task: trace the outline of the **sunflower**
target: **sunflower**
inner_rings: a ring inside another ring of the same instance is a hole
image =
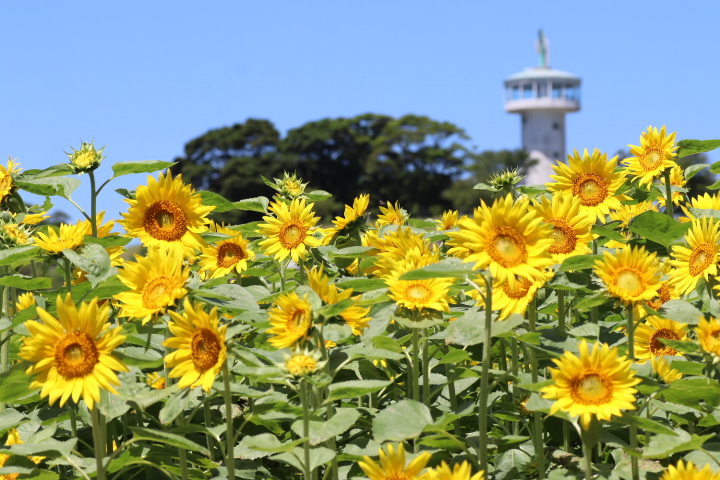
[[[324,275],[322,266],[318,269],[314,267],[313,269],[307,272],[308,284],[326,304],[332,305],[352,297],[353,289],[349,288],[340,292],[335,284],[329,284],[329,277]],[[371,319],[368,315],[370,308],[364,308],[357,305],[360,297],[356,295],[354,304],[342,311],[339,315],[351,328],[354,335],[361,335],[363,330],[369,326],[368,323]]]
[[[690,212],[689,208],[704,210],[720,210],[720,197],[717,195],[711,195],[705,192],[703,195],[690,199],[689,205],[681,205],[681,208],[687,217],[680,217],[679,221],[684,223],[693,221],[697,218]]]
[[[226,227],[217,225],[214,231],[231,236],[230,238],[222,240],[214,246],[203,247],[199,262],[200,264],[200,271],[209,273],[209,278],[220,278],[233,272],[239,274],[248,267],[247,261],[254,259],[255,255],[253,251],[249,249],[247,240],[243,238],[241,233]]]
[[[429,309],[448,312],[449,308],[448,302],[452,300],[448,294],[450,288],[454,283],[454,279],[442,278],[437,278],[422,280],[400,280],[399,277],[408,272],[422,267],[426,264],[422,256],[421,249],[413,248],[406,253],[406,257],[396,262],[389,276],[384,279],[389,288],[389,295],[398,305],[411,310],[420,310]]]
[[[121,303],[120,316],[141,319],[144,326],[153,316],[165,313],[167,308],[174,305],[176,300],[181,299],[187,294],[187,290],[184,286],[189,276],[189,268],[183,268],[183,260],[179,253],[166,253],[152,247],[147,253],[146,257],[135,256],[136,261],[127,263],[119,275],[119,279],[131,290],[117,294],[113,297]]]
[[[444,231],[448,230],[452,228],[457,224],[459,212],[456,210],[448,210],[443,213],[441,220],[435,220],[438,225],[436,229],[438,231]]]
[[[30,385],[30,389],[41,387],[41,398],[49,397],[51,406],[58,398],[62,407],[70,397],[76,403],[83,397],[89,409],[94,408],[94,403],[100,401],[100,388],[118,394],[112,385],[118,386],[120,383],[114,371],[127,371],[125,365],[112,356],[112,351],[122,343],[126,337],[120,333],[121,328],[110,328],[108,321],[109,307],[107,303],[102,307],[98,307],[96,299],[81,303],[79,310],[75,305],[70,293],[64,299],[57,297],[57,319],[41,308],[36,308],[42,322],[29,321],[24,324],[31,336],[25,338],[18,356],[34,364],[26,370],[26,375],[37,375]]]
[[[18,312],[36,305],[35,295],[31,292],[27,292],[22,294],[17,297],[16,310]]]
[[[656,357],[651,357],[651,363],[652,369],[658,376],[661,379],[667,384],[669,384],[683,377],[683,374],[677,370],[672,368],[664,356],[658,356]]]
[[[443,460],[440,466],[430,469],[420,478],[423,480],[484,480],[484,471],[480,471],[472,476],[472,467],[467,461],[463,461],[462,464],[456,463],[452,468]]]
[[[660,480],[720,480],[720,473],[713,472],[709,464],[706,464],[702,469],[698,469],[693,463],[689,462],[683,463],[683,461],[679,460],[676,466],[670,465],[660,478]]]
[[[88,225],[85,221],[79,220],[75,225],[71,225],[62,223],[57,230],[51,226],[48,231],[47,235],[41,232],[36,232],[34,236],[34,243],[51,255],[60,255],[64,249],[75,250],[83,244],[85,235],[89,233],[88,229]]]
[[[619,299],[625,305],[654,298],[659,287],[661,275],[656,260],[656,253],[649,253],[641,246],[636,248],[628,247],[620,249],[614,254],[607,251],[603,252],[603,260],[597,260],[594,269],[595,274],[605,283],[609,294]]]
[[[12,177],[14,173],[19,173],[21,169],[18,163],[14,162],[12,158],[9,156],[7,168],[0,164],[0,202],[6,200],[8,196],[10,196],[15,188],[15,184]]]
[[[369,246],[377,248],[378,252],[373,252],[377,258],[371,270],[374,275],[383,278],[391,277],[397,261],[404,260],[407,252],[416,249],[420,251],[420,261],[415,268],[419,268],[440,261],[440,251],[429,240],[419,233],[414,233],[410,227],[400,228],[388,232],[382,237],[378,237],[375,232],[368,232],[367,239]]]
[[[148,175],[148,185],[137,187],[135,200],[129,199],[124,200],[130,205],[128,212],[120,214],[125,218],[118,222],[124,226],[128,236],[138,237],[145,246],[160,248],[164,251],[177,252],[187,257],[194,256],[194,251],[200,249],[206,244],[199,234],[206,231],[208,221],[206,217],[215,207],[202,205],[200,196],[196,194],[190,185],[184,185],[181,174],[174,178],[169,171],[166,176],[160,173],[158,181]]]
[[[635,356],[639,363],[644,363],[646,360],[665,355],[673,356],[678,355],[678,352],[662,343],[659,339],[662,338],[682,341],[687,340],[687,324],[655,316],[651,316],[646,319],[644,323],[638,324],[635,331]]]
[[[219,326],[218,310],[216,306],[209,313],[204,310],[201,303],[193,305],[187,298],[184,302],[184,311],[181,315],[173,311],[168,312],[173,320],[168,323],[168,328],[174,336],[166,339],[162,345],[176,350],[166,355],[165,362],[168,368],[172,368],[168,375],[169,378],[181,378],[177,386],[181,389],[188,387],[192,389],[199,386],[208,394],[215,379],[226,362],[227,351],[225,340],[227,325]]]
[[[616,170],[617,164],[617,155],[607,162],[607,154],[601,154],[599,150],[595,149],[591,157],[585,149],[582,159],[576,149],[573,155],[568,155],[568,164],[559,163],[553,167],[557,175],[550,176],[555,182],[545,184],[550,192],[559,192],[566,196],[578,197],[581,201],[582,209],[602,221],[610,211],[619,208],[622,197],[616,195],[617,190],[625,181],[625,173]]]
[[[529,200],[525,199],[515,202],[509,193],[505,198],[499,198],[490,208],[481,200],[481,206],[475,209],[473,221],[459,223],[460,231],[451,236],[453,240],[447,245],[460,246],[471,252],[462,261],[467,262],[475,262],[474,269],[489,269],[493,278],[498,284],[509,283],[511,290],[515,288],[516,276],[533,280],[541,280],[544,276],[543,270],[554,263],[548,248],[554,243],[551,226],[544,223],[534,210],[529,210]]]
[[[681,188],[685,187],[686,183],[682,169],[679,165],[675,165],[670,172],[670,185]],[[684,197],[683,192],[677,191],[672,191],[671,195],[672,201],[674,205],[679,205],[683,203]],[[666,201],[665,196],[661,196],[657,199],[660,206],[665,206]],[[660,179],[663,186],[662,190],[665,191],[665,179],[663,175]]]
[[[677,299],[674,286],[667,281],[664,281],[658,289],[655,296],[650,300],[646,302],[648,306],[655,311],[659,311],[663,304],[672,299]]]
[[[321,362],[320,360],[321,356],[319,352],[312,352],[305,350],[295,352],[290,356],[285,356],[285,362],[279,366],[291,376],[296,377],[301,377],[311,375],[324,366],[326,362]]]
[[[347,225],[361,217],[365,212],[369,204],[369,194],[363,194],[353,200],[353,206],[345,205],[344,216],[337,216],[333,222],[335,226],[334,232],[339,232],[348,226]]]
[[[637,391],[634,386],[641,382],[632,369],[632,362],[624,356],[618,358],[617,347],[610,348],[607,344],[595,344],[590,353],[587,342],[583,339],[579,345],[580,358],[567,350],[560,359],[552,359],[558,368],[550,368],[553,384],[541,389],[544,398],[557,400],[550,409],[550,415],[561,410],[572,416],[579,416],[582,427],[587,430],[594,415],[599,420],[609,420],[613,415],[620,416],[622,410],[635,410],[634,395]]]
[[[418,455],[406,466],[405,450],[403,443],[398,443],[397,452],[391,444],[387,447],[387,454],[380,448],[379,453],[380,466],[368,456],[364,456],[364,461],[358,462],[358,464],[370,480],[417,480],[419,474],[430,460],[431,456],[430,452],[423,452]]]
[[[527,307],[534,297],[538,289],[554,276],[554,271],[547,271],[542,280],[530,280],[523,278],[516,278],[515,286],[512,289],[509,282],[499,285],[493,281],[492,298],[492,310],[500,310],[497,320],[504,320],[513,313],[524,315]],[[469,296],[478,300],[478,306],[484,306],[485,303],[479,293],[474,289],[469,292]],[[475,282],[481,285],[485,284],[483,278],[476,278]],[[485,288],[481,287],[485,296]]]
[[[312,325],[312,308],[307,298],[307,293],[302,299],[294,292],[278,296],[276,300],[276,307],[269,310],[269,320],[273,328],[268,329],[266,333],[276,335],[268,340],[272,345],[279,349],[293,347],[302,339],[307,335],[309,330]]]
[[[259,233],[269,238],[259,243],[267,255],[272,256],[277,260],[282,260],[290,256],[296,264],[307,255],[307,247],[315,247],[321,245],[322,241],[312,235],[319,229],[313,228],[320,218],[313,215],[313,203],[306,205],[305,199],[294,199],[290,205],[280,202],[271,204],[269,209],[276,217],[266,216],[262,218],[267,222],[258,225]]]
[[[702,317],[700,317],[698,326],[694,329],[701,347],[704,351],[720,358],[720,320],[713,318],[709,321]]]
[[[595,218],[581,211],[582,207],[579,197],[567,197],[557,194],[551,200],[544,196],[541,202],[535,202],[535,208],[538,215],[542,218],[544,222],[553,226],[553,230],[551,236],[554,242],[549,248],[555,263],[561,263],[566,258],[577,255],[582,255],[592,253],[587,243],[592,241],[594,236],[591,231]]]
[[[167,381],[165,377],[158,374],[158,372],[154,372],[147,374],[146,382],[151,388],[161,390],[166,388]]]
[[[409,217],[407,211],[399,206],[399,202],[395,202],[395,204],[390,204],[388,201],[388,207],[379,206],[381,213],[379,216],[376,223],[378,227],[388,225],[395,225],[402,226],[406,224]]]
[[[8,437],[4,446],[9,446],[26,443],[21,438],[17,428],[13,428],[8,431]],[[0,474],[0,480],[16,480],[20,473],[7,473],[5,474]],[[7,461],[12,455],[6,454],[0,454],[0,468],[4,467]],[[40,456],[30,456],[30,460],[37,464],[38,464],[47,457]]]
[[[717,262],[720,249],[720,224],[711,218],[701,218],[693,221],[685,237],[688,246],[672,245],[672,258],[668,263],[676,269],[670,273],[669,282],[674,285],[680,295],[686,294],[693,291],[698,281],[701,277],[707,280],[709,276],[718,274]]]
[[[647,131],[642,133],[640,140],[641,146],[628,145],[633,156],[623,160],[630,174],[634,176],[638,179],[641,186],[651,184],[653,179],[661,175],[666,169],[676,166],[675,158],[677,154],[675,151],[678,147],[675,143],[676,132],[666,136],[666,127],[662,126],[660,131],[650,126]]]

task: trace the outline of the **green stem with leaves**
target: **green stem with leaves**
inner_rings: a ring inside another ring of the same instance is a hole
[[[629,304],[626,309],[627,313],[627,327],[626,327],[628,338],[628,357],[631,361],[635,362],[634,341],[635,320],[634,317],[634,304]],[[629,445],[631,450],[636,451],[637,449],[637,426],[631,425],[629,428]],[[631,456],[631,470],[632,480],[639,480],[639,471],[638,458],[634,456]]]
[[[97,472],[96,476],[97,480],[106,480],[106,472],[104,468],[105,446],[102,438],[100,421],[97,406],[92,406],[94,407],[90,410],[94,445],[94,456],[95,454]]]
[[[425,405],[430,406],[430,395],[429,372],[429,346],[428,329],[423,327],[422,332],[422,363],[423,385],[423,400]]]
[[[233,420],[232,411],[232,398],[230,388],[230,374],[227,360],[223,367],[224,387],[224,396],[227,428],[226,435],[226,457],[225,461],[229,480],[235,480],[234,446]]]
[[[96,183],[94,173],[92,170],[88,172],[89,175],[91,191],[91,209],[90,220],[93,238],[98,236],[97,219],[97,198]]]
[[[303,444],[303,455],[304,479],[312,479],[312,471],[310,461],[309,427],[310,423],[310,412],[307,387],[305,379],[304,378],[300,380],[300,392],[299,392],[303,414],[303,435],[304,439]]]
[[[542,480],[545,476],[545,461],[543,437],[543,429],[542,414],[539,412],[533,412],[534,426],[534,434],[533,438],[535,450],[535,454],[538,461],[538,478]],[[534,297],[529,304],[529,331],[533,333],[536,329],[537,314],[536,305],[536,300]],[[531,380],[534,384],[538,382],[538,364],[535,352],[532,348],[529,348],[531,367]]]
[[[478,418],[479,438],[477,456],[480,469],[486,472],[488,471],[488,420],[489,372],[491,357],[492,335],[492,280],[487,274],[482,276],[486,284],[485,301],[485,315],[483,353],[481,376],[481,383],[479,395]],[[482,294],[477,286],[473,284],[476,289]]]
[[[674,219],[674,211],[672,199],[672,190],[670,180],[671,168],[667,168],[664,172],[664,176],[666,191],[666,214],[672,219]]]
[[[420,354],[419,349],[420,333],[418,328],[413,328],[413,333],[412,360],[411,364],[412,374],[412,397],[414,401],[420,402],[419,373]]]

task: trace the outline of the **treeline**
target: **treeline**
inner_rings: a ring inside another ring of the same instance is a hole
[[[385,201],[397,202],[414,215],[438,215],[448,208],[469,213],[488,192],[471,189],[475,184],[486,181],[490,175],[508,167],[524,167],[528,156],[522,150],[478,153],[467,148],[464,142],[469,139],[463,129],[449,122],[440,122],[424,116],[406,115],[400,118],[373,114],[365,114],[350,118],[325,119],[308,123],[289,131],[284,139],[270,120],[250,119],[232,126],[212,130],[186,144],[184,157],[175,158],[174,174],[182,173],[185,181],[193,184],[195,188],[213,191],[232,201],[259,196],[271,196],[272,190],[263,183],[261,176],[282,178],[283,172],[295,173],[309,183],[308,189],[325,190],[333,194],[332,200],[318,205],[318,213],[327,216],[337,214],[359,194],[370,193],[373,207]],[[235,211],[220,215],[215,219],[229,222],[248,221],[251,213]]]

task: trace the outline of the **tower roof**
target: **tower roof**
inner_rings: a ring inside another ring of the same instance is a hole
[[[576,81],[579,83],[581,79],[577,76],[568,72],[552,69],[548,67],[536,67],[532,68],[528,68],[521,72],[511,75],[505,79],[505,83],[522,80],[535,80],[544,79],[553,80],[551,79]]]

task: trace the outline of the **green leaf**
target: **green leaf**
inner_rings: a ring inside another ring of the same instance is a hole
[[[38,443],[29,443],[17,444],[0,448],[11,451],[15,455],[22,455],[24,456],[39,455],[55,457],[68,456],[75,446],[77,442],[77,438],[73,438],[63,442],[53,439],[48,440]]]
[[[485,333],[484,329],[485,317],[485,311],[472,310],[448,325],[445,341],[449,344],[456,344],[464,346],[476,345],[485,341]],[[515,328],[524,323],[523,315],[513,314],[506,319],[501,321],[493,321],[491,332],[492,337],[501,336],[513,332]]]
[[[172,422],[178,415],[184,411],[190,398],[190,389],[184,389],[171,396],[160,411],[159,418],[160,422],[166,425]]]
[[[251,293],[244,287],[234,284],[218,285],[208,289],[197,290],[192,292],[195,296],[203,299],[208,303],[231,309],[259,312],[260,308]]]
[[[386,287],[384,280],[377,278],[368,278],[365,277],[361,278],[355,278],[335,283],[339,288],[344,289],[352,288],[356,292],[364,292]]]
[[[602,260],[603,256],[601,255],[580,255],[566,258],[559,267],[558,272],[574,271],[583,270],[594,267],[597,260]]]
[[[688,223],[681,223],[672,219],[666,214],[653,211],[648,211],[641,214],[631,221],[629,226],[629,230],[647,239],[660,244],[668,248],[675,241],[683,237],[692,224]]]
[[[691,435],[682,430],[678,429],[675,435],[665,435],[661,434],[650,436],[648,444],[643,449],[643,458],[652,458],[665,459],[676,453],[684,451],[701,449],[704,443],[709,439],[714,437],[714,434],[700,436],[696,435]]]
[[[74,174],[74,170],[72,166],[68,163],[63,163],[52,166],[40,171],[36,171],[35,173],[31,174],[29,178],[41,178],[58,176],[62,176]]]
[[[77,178],[67,177],[46,177],[42,178],[27,179],[16,182],[17,186],[21,189],[37,195],[46,196],[60,196],[69,200],[71,193],[79,187],[81,183]]]
[[[202,204],[206,206],[215,206],[213,213],[225,212],[236,209],[235,203],[234,204],[218,194],[213,192],[203,190],[198,192],[198,194],[202,200]]]
[[[96,405],[98,409],[108,421],[119,417],[128,411],[130,407],[125,400],[119,397],[119,395],[113,394],[103,389],[102,388],[100,393],[101,399]],[[121,378],[121,382],[127,378],[127,375],[125,378]]]
[[[438,224],[431,220],[423,220],[410,218],[407,222],[411,227],[423,229],[426,228],[430,228],[434,230],[437,228]]]
[[[325,200],[333,196],[329,193],[323,190],[316,190],[308,193],[305,193],[305,195],[308,199],[309,200],[314,202],[321,201]]]
[[[111,166],[114,174],[114,178],[130,174],[151,173],[169,168],[177,162],[169,162],[157,160],[144,160],[140,161],[117,162]]]
[[[697,325],[703,316],[702,312],[685,300],[670,300],[663,304],[659,312],[662,317],[682,323],[686,323],[690,325]]]
[[[129,427],[133,434],[133,438],[136,440],[143,440],[160,443],[187,450],[196,451],[200,452],[204,455],[209,456],[209,452],[206,447],[200,445],[182,436],[159,430],[149,428],[129,426]]]
[[[254,197],[234,202],[233,206],[237,209],[247,211],[253,211],[263,213],[267,213],[267,208],[269,204],[268,198],[264,197]]]
[[[354,398],[376,392],[389,385],[393,382],[389,380],[352,380],[350,381],[340,382],[329,385],[329,395],[326,401],[326,403],[341,399]]]
[[[136,195],[135,190],[131,190],[133,191],[126,189],[122,188],[120,189],[116,189],[115,192],[126,198],[134,200],[135,198],[136,200]]]
[[[335,304],[325,306],[320,309],[317,313],[325,318],[330,318],[339,315],[344,312],[349,308],[355,305],[356,301],[352,299],[348,298],[339,302]]]
[[[454,349],[440,359],[438,363],[439,365],[446,364],[458,364],[462,362],[472,360],[472,359],[468,352],[464,350],[458,349]]]
[[[492,192],[497,192],[500,190],[495,187],[488,185],[484,183],[478,183],[472,188],[474,189],[491,191]]]
[[[578,290],[587,287],[591,281],[590,275],[580,271],[569,271],[567,272],[558,272],[550,281],[546,286],[550,288],[565,290]]]
[[[69,249],[64,249],[63,253],[70,261],[75,266],[85,272],[87,277],[95,287],[99,283],[117,272],[111,268],[111,261],[109,255],[104,247],[98,244],[89,244],[82,247],[81,254]]]
[[[670,384],[667,389],[662,392],[664,399],[669,402],[676,403],[700,410],[705,411],[708,407],[713,408],[720,406],[720,386],[716,382],[710,381],[704,378],[696,378],[684,379],[676,380]]]
[[[25,245],[2,250],[0,252],[0,266],[7,265],[11,265],[18,262],[29,263],[28,261],[39,254],[41,250],[37,246],[31,245]]]
[[[717,219],[720,218],[720,210],[710,209],[700,209],[692,207],[687,208],[695,218],[700,218],[704,217]]]
[[[611,240],[614,240],[625,243],[628,240],[618,232],[604,226],[597,225],[593,226],[591,232],[600,236],[601,237],[607,238]]]
[[[333,246],[329,246],[327,247],[319,247],[318,249],[323,253],[327,252],[328,256],[332,258],[364,258],[368,256],[368,252],[374,249],[373,247],[357,246],[350,247],[344,248],[339,249]]]
[[[448,258],[419,269],[413,270],[400,276],[399,280],[419,280],[439,278],[464,278],[473,273],[471,264],[467,263],[463,263],[461,259],[455,258]]]
[[[699,356],[703,354],[704,352],[701,347],[697,342],[690,340],[681,341],[677,340],[667,339],[660,337],[656,338],[662,343],[685,355],[694,355]],[[701,364],[694,363],[692,365],[701,366]],[[703,373],[692,373],[695,375],[700,375]],[[690,373],[688,372],[682,372],[685,373]],[[672,364],[675,365],[676,362]]]
[[[310,421],[309,436],[310,445],[315,446],[342,434],[351,428],[360,416],[360,412],[353,408],[338,408],[332,418],[325,422],[313,420]],[[292,425],[292,429],[299,437],[303,437],[303,420],[297,420]]]
[[[400,353],[404,352],[401,346],[395,339],[387,336],[377,336],[372,338],[372,342],[375,347],[388,350],[393,352]]]
[[[296,446],[302,443],[304,440],[303,438],[281,443],[275,435],[268,433],[261,434],[249,437],[245,437],[242,442],[243,446],[251,450],[257,451],[274,453],[291,451]]]
[[[0,385],[3,385],[0,389],[0,403],[5,403],[9,404],[21,399],[25,398],[37,392],[39,389],[30,389],[30,385],[32,377],[25,374],[26,365],[19,364],[12,367],[7,371],[0,374]]]
[[[619,417],[614,416],[610,419],[612,423],[617,423],[623,425],[630,425],[658,434],[670,436],[676,436],[676,433],[668,427],[658,422],[630,412],[623,412],[623,416]]]
[[[593,295],[582,298],[575,306],[576,309],[582,311],[591,309],[593,307],[599,306],[607,303],[610,299],[605,292],[600,292]]]
[[[115,350],[119,360],[125,364],[130,366],[134,366],[145,369],[153,369],[163,367],[163,356],[155,350],[136,347],[123,347]]]
[[[374,440],[378,443],[382,443],[386,441],[402,441],[412,438],[418,438],[426,427],[433,424],[433,420],[429,408],[425,405],[419,402],[409,399],[405,399],[390,405],[377,414],[372,423],[372,429]]]
[[[694,177],[698,173],[709,166],[709,164],[695,164],[687,167],[684,172],[684,176],[686,181],[687,181]],[[718,172],[713,172],[716,173]]]
[[[719,147],[720,147],[720,139],[710,140],[698,140],[686,139],[678,142],[677,159],[691,155],[711,151]],[[714,171],[712,173],[720,173]]]
[[[35,278],[23,275],[18,274],[14,275],[8,275],[0,277],[0,285],[17,288],[30,291],[31,290],[46,289],[52,287],[52,278],[46,277],[37,277]]]
[[[84,238],[84,243],[86,244],[91,243],[100,245],[106,249],[112,247],[120,246],[124,246],[131,242],[132,238],[119,235],[112,235],[100,238],[91,236],[92,235],[86,235]]]

